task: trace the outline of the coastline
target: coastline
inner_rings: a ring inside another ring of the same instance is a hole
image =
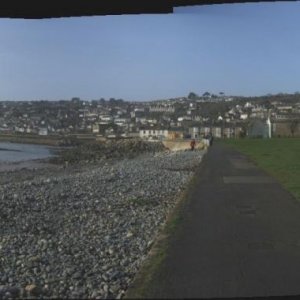
[[[26,160],[11,162],[4,162],[0,161],[0,173],[14,171],[22,170],[23,169],[32,170],[48,168],[50,169],[57,168],[57,165],[54,164],[49,161],[49,158],[46,158],[42,159],[38,159]]]
[[[33,170],[43,168],[52,168],[56,165],[51,162],[51,158],[52,159],[59,156],[61,152],[65,147],[55,146],[51,146],[38,144],[16,143],[9,141],[0,141],[0,172],[4,172],[15,171],[23,169]]]
[[[33,144],[37,145],[56,146],[61,146],[69,144],[67,142],[68,138],[66,137],[50,135],[49,136],[29,135],[6,134],[5,134],[0,134],[0,142],[7,142],[23,144]]]
[[[4,148],[0,148],[0,151],[4,151],[17,152],[21,152],[21,150],[12,149]]]

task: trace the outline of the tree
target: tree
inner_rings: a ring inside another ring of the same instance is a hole
[[[208,96],[210,96],[210,93],[208,92],[207,92],[203,93],[204,98],[205,97]]]
[[[266,109],[271,109],[273,106],[270,101],[271,100],[266,100],[262,102],[262,103]]]
[[[190,92],[188,96],[188,100],[189,99],[193,100],[199,97],[196,93],[192,92]]]

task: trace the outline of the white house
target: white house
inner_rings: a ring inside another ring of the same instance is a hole
[[[156,106],[150,106],[149,111],[152,112],[158,112],[173,113],[175,112],[175,108],[172,106],[158,105],[154,105]]]
[[[221,138],[222,136],[222,128],[220,127],[212,127],[212,135],[217,138]]]
[[[99,119],[102,121],[107,122],[112,122],[113,121],[113,117],[109,115],[99,115]]]
[[[189,129],[189,133],[191,136],[191,138],[199,138],[200,136],[200,128],[198,127],[190,127]]]
[[[240,115],[240,119],[245,120],[248,118],[248,114],[244,113]]]
[[[48,135],[48,129],[46,128],[39,128],[39,130],[38,134],[41,135],[45,136]]]
[[[99,124],[93,124],[92,127],[92,133],[99,133]]]
[[[153,129],[149,128],[147,129],[140,129],[139,134],[140,138],[145,139],[147,139],[151,137],[153,138],[164,139],[168,137],[168,130],[164,129]]]

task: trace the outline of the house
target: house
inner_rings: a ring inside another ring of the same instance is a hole
[[[158,112],[169,113],[173,113],[175,112],[175,108],[172,106],[158,105],[154,105],[156,106],[150,106],[149,110],[150,114],[152,112]]]
[[[275,119],[278,120],[283,120],[287,121],[296,120],[300,120],[300,114],[298,113],[278,113],[275,115]]]
[[[266,120],[261,119],[257,119],[250,122],[248,128],[248,136],[257,138],[259,137],[263,138],[267,138],[270,137],[270,131],[269,129],[271,125],[271,123]]]
[[[38,135],[40,135],[44,136],[48,135],[48,129],[44,127],[40,127],[42,128],[39,128]]]
[[[213,137],[220,138],[222,137],[222,128],[219,126],[216,126],[212,127],[212,131],[211,129]]]
[[[288,121],[284,120],[274,120],[272,125],[272,132],[274,136],[279,137],[300,137],[300,121],[296,120],[292,120]]]
[[[240,116],[241,121],[242,120],[246,120],[248,118],[248,114],[246,113],[242,113]]]
[[[168,134],[168,139],[177,139],[184,138],[184,130],[180,128],[172,128],[174,129],[169,129]]]
[[[190,116],[181,116],[183,117],[178,117],[178,119],[176,119],[180,122],[185,121],[191,121],[192,119],[192,117]]]
[[[287,113],[292,112],[293,107],[291,106],[283,105],[285,106],[277,106],[277,110],[281,112],[285,112]]]
[[[152,124],[156,124],[159,122],[155,119],[147,119],[147,123]]]
[[[138,109],[136,108],[135,110],[130,113],[131,118],[140,118],[145,117],[145,113],[144,109]]]
[[[143,124],[147,124],[147,121],[146,117],[142,117],[140,118],[136,117],[135,121],[136,121],[137,124],[139,122]]]
[[[109,123],[113,121],[113,117],[109,115],[99,115],[99,119],[103,122]]]
[[[13,132],[12,128],[6,127],[0,127],[0,132],[3,133],[12,133]]]
[[[226,138],[230,138],[235,137],[235,131],[233,127],[229,126],[228,126],[224,128],[223,131],[223,137]]]
[[[127,124],[128,122],[129,124],[129,119],[125,118],[117,117],[119,118],[115,118],[114,123],[119,126],[123,126]]]
[[[25,132],[25,128],[23,127],[21,127],[15,126],[15,132],[24,133]]]
[[[99,124],[93,124],[92,127],[92,133],[99,133]]]
[[[190,127],[189,129],[189,133],[190,137],[195,139],[200,137],[200,128],[198,127]]]
[[[248,102],[246,102],[246,105],[245,103],[244,108],[253,108],[254,107],[252,103]]]
[[[240,138],[243,133],[243,128],[240,126],[235,126],[234,129],[234,137],[236,138]]]
[[[151,127],[140,128],[139,133],[140,138],[144,139],[155,138],[160,139],[164,139],[168,137],[169,132],[167,129]]]
[[[211,133],[211,127],[207,125],[206,125],[200,128],[200,134],[201,136],[205,136]]]

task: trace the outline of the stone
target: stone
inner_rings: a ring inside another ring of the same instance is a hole
[[[20,288],[19,288],[15,286],[11,287],[8,287],[7,291],[11,294],[11,296],[15,298],[18,297],[19,297],[21,291]]]
[[[133,233],[130,231],[128,231],[126,235],[127,238],[129,238],[133,236]]]
[[[40,290],[37,285],[33,284],[29,284],[31,285],[27,285],[25,288],[25,290],[29,295],[34,296],[38,296],[40,292]]]

